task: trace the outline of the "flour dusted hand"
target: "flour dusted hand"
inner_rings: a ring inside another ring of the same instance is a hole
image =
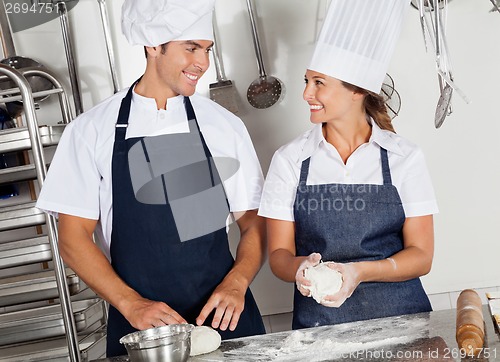
[[[327,263],[321,263],[313,267],[309,267],[305,269],[305,277],[311,282],[311,286],[304,286],[304,288],[309,289],[313,298],[319,303],[322,303],[326,296],[336,294],[341,288],[343,282],[342,279],[342,274],[331,268],[329,268]]]
[[[313,267],[319,264],[322,256],[318,253],[311,253],[307,258],[303,260],[296,272],[295,279],[297,288],[302,295],[309,297],[311,296],[311,292],[307,287],[311,287],[311,282],[306,278],[305,274],[305,270],[310,267]]]
[[[357,263],[346,263],[346,264],[331,262],[327,262],[323,264],[325,264],[330,268],[342,274],[343,281],[342,286],[338,292],[332,295],[325,296],[321,302],[322,305],[329,307],[340,307],[344,303],[346,299],[350,297],[361,281],[359,273],[357,269]]]

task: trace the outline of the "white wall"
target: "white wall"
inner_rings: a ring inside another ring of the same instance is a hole
[[[472,101],[468,106],[454,94],[453,113],[439,130],[434,129],[434,113],[439,94],[433,55],[425,53],[417,10],[410,10],[389,71],[402,98],[402,110],[394,122],[398,132],[421,146],[426,155],[440,207],[440,214],[435,217],[436,247],[433,269],[423,280],[428,293],[435,293],[500,285],[498,222],[500,214],[500,164],[497,159],[500,155],[497,139],[500,127],[495,105],[499,98],[500,13],[488,13],[492,6],[488,0],[453,0],[449,5],[448,39],[456,82]],[[265,173],[275,149],[309,128],[308,109],[302,98],[303,79],[317,31],[326,10],[328,0],[255,0],[262,46],[267,73],[282,79],[286,88],[284,99],[278,104],[266,110],[254,110],[246,101],[246,88],[258,75],[245,0],[217,0],[216,8],[220,41],[226,73],[233,82],[239,95],[240,116],[248,127]],[[81,0],[70,15],[86,109],[112,94],[112,90],[97,4],[94,0]],[[65,59],[58,19],[15,35],[17,54],[36,58],[63,77],[69,89]],[[121,34],[119,23],[121,0],[108,0],[121,85],[126,87],[141,74],[145,64],[141,47],[130,47]],[[266,265],[255,281],[253,289],[264,314],[291,311],[292,285],[277,281]],[[47,100],[39,112],[41,123],[56,121],[54,100]],[[208,84],[215,82],[215,73],[212,66],[198,86],[199,93],[208,95]]]

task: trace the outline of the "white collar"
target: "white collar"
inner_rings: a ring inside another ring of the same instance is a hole
[[[146,97],[139,94],[135,92],[135,85],[132,94],[132,102],[135,103],[143,108],[147,109],[148,111],[153,110],[157,110],[156,100],[153,98]],[[183,107],[183,101],[184,97],[181,95],[176,96],[167,99],[167,110],[172,110],[182,105]]]
[[[369,120],[372,130],[368,143],[376,143],[381,147],[389,151],[403,156],[404,154],[397,142],[395,138],[391,136],[393,133],[389,131],[384,131],[375,123],[371,117]],[[298,164],[313,155],[320,145],[327,142],[323,135],[322,128],[322,123],[316,124],[310,132],[308,137],[303,146],[302,151],[299,155]]]

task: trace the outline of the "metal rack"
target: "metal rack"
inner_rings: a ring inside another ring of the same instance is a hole
[[[102,357],[105,351],[105,337],[106,311],[104,302],[95,296],[71,269],[65,268],[58,250],[56,220],[53,216],[45,214],[36,208],[34,200],[0,207],[0,271],[4,272],[0,278],[0,354],[3,361],[66,361],[79,362]],[[0,185],[23,181],[36,181],[41,189],[49,163],[45,158],[45,151],[55,148],[66,125],[72,119],[65,91],[55,76],[48,71],[37,68],[27,68],[19,70],[0,64],[0,81],[11,80],[17,87],[0,91],[0,103],[22,101],[25,126],[0,131],[0,153],[23,151],[30,153],[30,164],[0,169]],[[57,93],[63,121],[54,126],[40,126],[36,119],[34,98]],[[1,235],[10,231],[29,228],[35,226],[43,233],[19,240],[9,240]],[[34,75],[46,78],[53,84],[52,89],[33,93],[26,78]],[[25,267],[40,266],[39,270],[26,271]]]

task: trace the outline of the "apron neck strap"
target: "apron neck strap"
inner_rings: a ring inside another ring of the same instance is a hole
[[[302,162],[300,173],[300,177],[299,184],[304,185],[306,185],[308,175],[309,171],[310,161],[310,157],[309,157]]]
[[[384,185],[392,185],[392,179],[388,159],[388,155],[387,150],[381,147],[380,150],[382,170],[383,182]],[[305,185],[308,177],[310,162],[310,157],[302,162],[300,173],[300,177],[299,184]]]
[[[136,84],[140,81],[141,77],[134,82],[130,87],[125,97],[123,98],[121,103],[117,121],[115,127],[115,140],[124,140],[125,138],[126,130],[128,126],[128,120],[130,112],[131,105],[132,95],[133,90]]]
[[[391,185],[392,181],[388,158],[387,150],[381,147],[380,149],[381,159],[383,182],[384,185]]]

